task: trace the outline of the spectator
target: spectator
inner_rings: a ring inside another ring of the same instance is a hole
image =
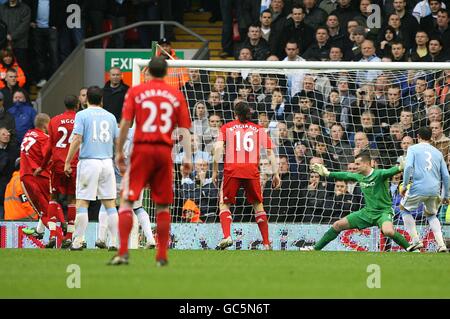
[[[359,4],[359,12],[351,19],[347,22],[357,21],[358,25],[360,25],[366,28],[367,34],[367,38],[372,40],[376,40],[378,33],[379,35],[380,27],[375,26],[368,23],[373,17],[373,12],[372,4],[377,4],[372,0],[361,0]]]
[[[304,140],[307,145],[308,149],[313,150],[315,147],[316,141],[319,136],[320,136],[321,132],[319,124],[315,123],[310,123],[307,130],[305,140]]]
[[[378,109],[378,118],[382,127],[384,128],[398,121],[399,117],[400,117],[400,113],[404,105],[401,98],[401,90],[399,86],[394,85],[389,88],[387,93],[388,99],[385,108]]]
[[[11,135],[9,131],[6,127],[0,126],[0,220],[3,219],[4,208],[3,210],[5,191],[6,187],[9,182],[14,171],[16,158],[19,156],[19,151],[16,145],[11,143]]]
[[[406,25],[405,27],[402,23],[399,15],[395,13],[391,13],[388,17],[387,23],[379,34],[379,36],[378,40],[380,41],[384,35],[384,30],[385,30],[387,26],[391,26],[395,31],[397,41],[402,41],[408,50],[412,47],[413,39],[414,41],[413,36],[414,38],[416,30],[412,33],[411,34]]]
[[[305,23],[305,7],[301,5],[294,5],[292,9],[291,16],[290,18],[286,20],[281,33],[282,38],[282,42],[279,46],[279,48],[286,47],[288,42],[296,42],[298,51],[296,55],[303,54],[310,46],[314,40],[314,29]],[[277,52],[278,58],[283,59],[288,53],[285,48],[285,52],[280,51],[282,50],[272,51],[273,52]]]
[[[438,106],[433,106],[429,108],[425,124],[427,126],[429,126],[431,122],[438,121],[442,123],[443,123],[444,134],[448,134],[449,128],[449,122],[450,121],[446,120],[444,122],[442,109]]]
[[[443,130],[442,122],[436,121],[432,121],[429,126],[432,131],[432,145],[439,149],[443,155],[446,163],[449,163],[450,142],[450,138],[446,137]]]
[[[319,8],[325,11],[328,15],[335,10],[336,10],[337,6],[337,0],[321,0],[319,4]]]
[[[300,197],[304,200],[304,209],[303,213],[305,222],[309,221],[318,223],[322,222],[322,218],[324,210],[327,191],[327,185],[326,181],[321,181],[321,178],[319,174],[310,171],[307,188],[302,190]]]
[[[415,90],[409,94],[411,108],[415,113],[415,111],[420,109],[424,109],[424,97],[423,93],[427,88],[427,82],[425,78],[420,78],[420,77],[416,79],[415,84],[411,87]]]
[[[199,140],[199,137],[193,134],[191,136],[192,158],[192,163],[197,163],[198,161],[203,160],[207,162],[207,163],[211,163],[212,159],[212,158],[210,154],[206,152],[201,150],[201,144]],[[184,156],[184,150],[180,153],[176,154],[175,163],[177,164],[181,164]]]
[[[414,141],[412,137],[406,135],[406,136],[403,137],[400,146],[401,144],[401,149],[403,153],[397,160],[397,162],[400,162],[406,158],[407,149],[412,145],[414,145]]]
[[[219,53],[221,58],[225,58],[234,56],[233,51],[233,18],[235,17],[239,20],[240,16],[240,12],[241,6],[237,4],[240,2],[236,0],[220,0],[220,8],[223,21],[222,28],[222,35],[221,39],[222,43],[222,48],[223,52]],[[233,11],[235,11],[235,15],[233,15]],[[242,39],[244,36],[242,34]]]
[[[329,61],[335,62],[339,62],[343,60],[343,52],[341,48],[336,46],[331,46],[330,49],[329,57]]]
[[[433,30],[433,34],[432,35],[441,39],[443,46],[444,51],[446,51],[450,49],[450,40],[449,15],[448,11],[444,9],[440,9],[438,12],[436,22],[436,26]]]
[[[18,63],[24,70],[26,74],[28,69],[27,57],[28,41],[30,22],[30,9],[28,5],[18,0],[8,0],[8,2],[0,6],[0,20],[4,22],[7,26],[8,32],[7,38],[10,42],[13,48],[14,54]]]
[[[404,134],[403,126],[399,123],[395,123],[389,127],[389,133],[386,133],[380,136],[377,141],[377,148],[379,149],[381,157],[386,159],[386,163],[389,165],[395,165],[397,158],[401,155],[400,152],[401,149],[400,145]]]
[[[330,46],[328,42],[329,38],[328,29],[325,27],[317,27],[315,35],[315,42],[307,48],[302,57],[307,60],[320,61],[325,61],[328,59],[330,48]]]
[[[303,0],[303,4],[306,10],[306,12],[305,23],[311,27],[315,30],[320,26],[325,24],[326,19],[328,15],[325,11],[317,7],[317,0]]]
[[[272,22],[271,26],[274,30],[277,33],[281,33],[286,20],[286,15],[283,9],[285,8],[285,0],[271,0],[269,11],[270,10],[272,14]]]
[[[58,45],[59,63],[62,64],[71,53],[81,42],[85,36],[85,25],[86,23],[84,15],[79,26],[69,26],[66,22],[69,18],[72,12],[66,12],[68,7],[71,5],[78,5],[80,8],[82,13],[86,12],[84,0],[57,0],[58,2],[62,2],[61,6],[62,10],[60,13],[62,16],[58,30]]]
[[[410,36],[414,36],[418,30],[419,28],[419,24],[416,18],[412,16],[410,12],[408,12],[407,7],[407,1],[405,0],[394,0],[393,3],[394,10],[397,15],[400,19],[403,30],[407,30],[407,31]]]
[[[362,205],[364,201],[364,198],[363,198],[361,189],[359,185],[360,184],[355,181],[347,181],[347,192],[353,196],[353,202],[359,203]],[[358,169],[356,164],[352,161],[348,163],[347,167],[347,171],[351,173],[358,173]]]
[[[122,114],[122,110],[125,96],[129,88],[129,86],[124,83],[122,79],[122,74],[121,70],[117,67],[112,67],[109,72],[109,80],[105,84],[103,91],[103,108],[111,113],[116,117],[117,123],[120,123]]]
[[[290,107],[287,103],[280,89],[276,88],[272,94],[271,100],[270,109],[263,110],[263,111],[267,112],[270,120],[276,122],[282,120],[280,121],[288,120],[288,116],[290,115]]]
[[[429,42],[428,43],[428,53],[424,58],[423,56],[422,62],[444,62],[448,60],[449,58],[448,54],[444,51],[443,47],[443,43],[441,39],[437,38],[431,37]]]
[[[300,182],[300,187],[303,188],[306,186],[305,183],[308,178],[308,158],[311,154],[307,147],[306,143],[303,141],[299,141],[294,144],[294,156],[295,157],[291,158],[290,171],[297,174]]]
[[[335,45],[333,46],[343,47],[344,43],[346,39],[346,35],[345,30],[342,30],[340,21],[336,15],[333,14],[328,16],[326,23],[329,33],[329,40],[330,44]]]
[[[194,109],[194,113],[191,131],[195,136],[204,136],[205,133],[209,125],[208,114],[205,103],[200,101],[195,104]]]
[[[86,29],[91,31],[89,36],[95,36],[102,33],[103,29],[103,23],[107,10],[107,4],[108,0],[99,0],[95,1],[85,1],[86,21]],[[147,12],[146,8],[141,8],[136,11],[138,15],[138,21],[142,21],[139,16]],[[101,48],[102,44],[101,40],[98,40],[92,43],[93,48]],[[142,47],[149,47],[151,40],[146,37],[145,36],[145,40],[148,40],[147,45]],[[143,0],[137,0],[134,2],[146,2],[152,4],[152,2]],[[148,20],[157,20],[157,18],[151,17],[149,15]]]
[[[304,71],[296,71],[295,73],[291,73],[287,75],[287,84],[288,92],[289,96],[293,96],[300,91],[303,86],[303,79],[305,74]],[[290,40],[286,43],[285,50],[286,56],[282,61],[304,61],[306,60],[299,56],[299,50],[297,42],[293,41],[294,40]]]
[[[125,26],[126,24],[127,17],[126,0],[108,0],[107,8],[106,13],[106,17],[111,20],[112,29],[114,30]],[[109,47],[116,48],[125,48],[125,32],[121,32],[113,36],[112,41],[112,45]]]
[[[396,40],[396,36],[395,29],[390,26],[387,26],[384,31],[384,37],[379,44],[379,48],[377,51],[377,55],[381,57],[387,57],[391,56],[392,52],[392,43]]]
[[[305,114],[308,119],[307,122],[319,122],[320,120],[320,114],[317,108],[313,105],[314,103],[308,96],[300,95],[298,101],[298,108],[296,105],[295,108],[296,112],[300,112],[304,114]]]
[[[230,97],[228,93],[227,91],[226,93],[226,79],[224,76],[218,75],[220,76],[216,76],[213,86],[212,91],[218,92],[220,94],[221,98],[221,100],[226,102],[230,102]]]
[[[337,123],[336,117],[336,113],[331,109],[325,109],[321,114],[321,119],[322,133],[324,137],[329,138],[331,133],[331,127],[335,124]]]
[[[317,112],[323,110],[324,100],[323,94],[316,90],[316,80],[314,76],[309,74],[306,74],[303,79],[303,86],[302,90],[293,96],[291,100],[291,105],[299,105],[299,97],[308,97],[313,104],[311,105],[315,110]]]
[[[387,103],[387,99],[388,93],[387,91],[390,85],[390,81],[387,75],[383,73],[377,77],[377,78],[375,82],[374,89],[374,97],[376,102],[380,104],[385,104]]]
[[[351,0],[337,0],[338,4],[337,8],[329,15],[334,15],[337,17],[340,24],[345,26],[348,22],[349,21],[359,13],[355,10],[354,10],[351,4]]]
[[[345,165],[353,160],[352,151],[351,146],[344,139],[344,130],[342,125],[335,123],[331,128],[330,140],[331,142],[328,148],[331,158],[333,162],[333,167],[336,167],[337,170],[343,170]]]
[[[413,125],[413,114],[411,110],[407,109],[403,109],[400,114],[400,123],[402,126],[405,135],[415,138],[416,134],[416,130]]]
[[[16,142],[15,121],[14,117],[8,112],[5,109],[3,105],[3,95],[0,91],[0,127],[6,128],[10,133],[11,135],[11,140],[14,144]]]
[[[351,212],[359,209],[361,207],[357,203],[353,204],[352,200],[352,196],[348,193],[347,188],[347,182],[343,181],[336,181],[334,184],[334,192],[327,195],[325,204],[325,208],[322,220],[320,221],[323,223],[332,223],[338,220]]]
[[[369,40],[365,40],[361,45],[362,55],[360,62],[380,62],[381,60],[376,54],[375,46],[373,41]],[[380,73],[380,71],[372,70],[370,71],[358,71],[356,80],[358,85],[361,86],[362,84],[371,82],[376,79],[376,78]]]
[[[346,131],[349,127],[349,123],[350,119],[349,116],[351,112],[351,107],[356,103],[356,97],[350,92],[348,78],[346,77],[340,77],[337,82],[337,86],[339,94],[341,108],[342,108],[341,116],[340,121]]]
[[[37,113],[33,107],[28,101],[25,92],[21,90],[14,92],[13,99],[13,106],[7,110],[14,117],[18,144],[20,144],[26,132],[30,129],[34,128],[34,119]]]
[[[437,110],[438,108],[441,112],[441,108],[435,103],[437,103],[437,99],[436,92],[432,89],[426,89],[423,94],[424,101],[423,108],[416,110],[415,115],[415,120],[419,122],[421,126],[423,126],[427,124],[427,118],[429,114],[432,107],[437,106]]]
[[[296,143],[303,139],[306,131],[306,117],[305,113],[297,112],[293,114],[293,125],[288,131],[288,133],[289,139],[293,141],[293,143]]]
[[[244,47],[240,49],[239,52],[238,60],[245,61],[251,61],[253,60],[253,56],[252,49],[247,47]]]
[[[1,78],[0,85],[0,89],[4,88],[5,86],[5,82],[6,74],[9,69],[12,69],[16,71],[17,76],[17,80],[19,87],[23,87],[24,86],[26,81],[26,77],[23,70],[22,69],[18,64],[15,59],[13,52],[9,49],[5,49],[1,51],[0,62],[0,74]]]
[[[442,104],[446,105],[450,100],[450,70],[443,70],[441,75],[435,82],[435,88],[439,103]]]
[[[437,17],[439,9],[445,8],[445,4],[443,4],[441,0],[426,0],[420,2],[414,9],[413,14],[420,23],[420,27],[424,30],[432,30],[437,24]],[[422,11],[416,11],[422,2],[426,6]],[[426,16],[422,15],[428,13]]]
[[[428,35],[425,31],[421,31],[419,30],[416,34],[415,39],[415,43],[416,45],[414,49],[411,49],[409,54],[411,62],[421,62],[428,54],[428,49],[427,45],[429,40],[429,36]]]
[[[87,107],[87,89],[88,88],[84,87],[80,89],[78,98],[79,102],[79,106],[78,110],[80,111],[86,109]]]
[[[270,52],[274,53],[278,51],[278,46],[280,45],[281,37],[281,32],[272,27],[272,12],[269,10],[263,10],[265,11],[261,12],[259,20],[261,25],[261,31],[263,40],[264,38],[268,43],[270,48]]]
[[[378,150],[376,148],[376,143],[373,141],[369,141],[368,136],[363,132],[356,132],[354,138],[354,144],[353,155],[356,156],[362,152],[362,151],[369,150],[372,159],[373,158],[378,159],[380,158]]]
[[[348,44],[348,48],[345,53],[345,59],[351,61],[357,61],[361,59],[362,57],[362,45],[363,43],[366,39],[366,33],[365,28],[361,26],[357,26],[350,35],[348,39],[349,39]]]
[[[216,114],[210,114],[209,117],[208,124],[209,124],[203,136],[203,141],[205,144],[205,151],[212,154],[213,147],[216,140],[220,133],[220,129],[223,124],[223,122],[220,116]]]
[[[248,29],[248,38],[242,43],[241,48],[245,47],[250,49],[252,53],[253,60],[263,61],[267,59],[270,54],[270,48],[268,42],[262,38],[262,34],[261,29],[259,25],[251,25]],[[240,51],[236,51],[236,58],[239,58]]]
[[[278,122],[277,127],[278,135],[276,139],[279,155],[284,155],[288,156],[288,160],[294,156],[294,143],[289,138],[288,132],[287,125],[285,122]]]
[[[190,68],[188,72],[189,79],[184,85],[181,89],[183,93],[184,92],[192,114],[193,109],[194,105],[197,101],[201,101],[205,99],[206,96],[209,91],[209,84],[203,83],[199,69]]]
[[[46,82],[56,70],[59,66],[58,59],[58,33],[57,28],[60,24],[61,13],[60,0],[49,0],[45,1],[39,0],[26,0],[27,3],[30,8],[31,16],[30,20],[31,32],[33,43],[33,53],[36,63],[36,68],[34,76],[37,83],[36,86],[40,88],[44,86]]]
[[[17,79],[17,71],[13,69],[8,69],[6,73],[5,80],[4,78],[5,85],[0,91],[3,95],[4,99],[4,106],[7,111],[13,104],[13,97],[14,93],[20,89]]]

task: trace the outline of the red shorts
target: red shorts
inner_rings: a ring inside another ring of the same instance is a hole
[[[173,178],[172,149],[168,146],[156,144],[134,144],[132,153],[130,165],[122,181],[122,195],[124,199],[132,201],[138,200],[142,189],[147,186],[151,189],[151,197],[154,203],[161,205],[168,205],[173,203]]]
[[[231,177],[224,175],[222,186],[221,196],[220,200],[224,203],[229,204],[236,204],[236,196],[241,186],[244,187],[245,192],[247,200],[251,205],[257,202],[262,202],[263,200],[261,189],[260,180],[258,179],[246,179]]]
[[[37,210],[45,215],[47,212],[48,205],[50,198],[50,181],[47,177],[26,175],[21,177],[21,181],[23,184],[24,191],[26,194],[30,202]]]
[[[51,192],[52,194],[71,195],[75,195],[76,189],[76,168],[71,170],[73,171],[72,172],[71,177],[67,177],[64,173],[57,172],[53,172],[51,180],[51,188],[52,186]]]

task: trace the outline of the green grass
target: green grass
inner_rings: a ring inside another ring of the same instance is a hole
[[[0,298],[203,298],[388,298],[392,297],[405,298],[450,298],[450,254],[326,252],[270,251],[170,251],[170,263],[168,267],[157,268],[154,262],[154,251],[142,250],[131,251],[130,265],[117,267],[105,266],[112,255],[111,251],[85,250],[81,252],[74,252],[58,250],[17,249],[1,249],[0,254]],[[81,289],[67,289],[66,281],[69,275],[66,271],[69,264],[78,264],[81,269]],[[381,289],[368,289],[366,283],[369,274],[366,267],[371,264],[378,264],[381,269]]]

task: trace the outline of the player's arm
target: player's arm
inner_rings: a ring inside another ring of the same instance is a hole
[[[64,167],[64,171],[67,176],[70,176],[72,172],[71,163],[75,155],[78,151],[82,142],[82,135],[77,134],[73,134],[73,138],[69,148]]]
[[[311,165],[311,170],[316,173],[317,173],[321,176],[332,178],[337,180],[348,181],[359,181],[360,177],[360,175],[354,173],[346,172],[329,172],[329,170],[322,164],[321,164],[316,163]]]
[[[401,192],[401,196],[405,196],[407,188],[406,186],[408,185],[410,180],[412,171],[414,166],[414,151],[410,148],[407,153],[406,159],[403,172],[403,184],[404,186]]]
[[[118,136],[116,140],[116,153],[115,158],[117,167],[118,167],[120,172],[122,175],[125,173],[126,167],[124,149],[124,145],[127,139],[130,127],[132,126],[132,121],[122,118],[120,124],[120,130]]]
[[[445,204],[449,204],[449,180],[450,178],[446,163],[445,162],[444,158],[442,155],[441,160],[440,170],[443,186],[444,189],[442,203]]]
[[[49,162],[52,155],[52,151],[53,139],[51,122],[50,122],[48,127],[49,137],[46,147],[43,148],[43,152],[44,156],[42,161],[40,167],[36,168],[34,172],[33,171],[33,176],[38,176],[41,172],[47,168]]]
[[[213,184],[217,187],[218,187],[218,173],[219,163],[223,157],[224,147],[224,142],[222,141],[216,141],[214,145],[213,152],[213,163],[212,180]]]
[[[278,171],[278,166],[279,168],[275,155],[274,151],[271,149],[269,148],[265,151],[267,151],[267,155],[269,160],[270,161],[273,174],[272,181],[272,187],[276,189],[278,189],[281,185],[281,180]]]
[[[381,172],[382,177],[386,178],[390,178],[395,175],[401,172],[402,170],[402,164],[391,167],[392,168],[387,169],[382,169]]]

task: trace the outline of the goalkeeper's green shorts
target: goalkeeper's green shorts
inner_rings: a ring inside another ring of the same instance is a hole
[[[392,210],[380,211],[374,212],[376,211],[370,211],[365,208],[360,210],[352,213],[347,216],[346,217],[351,228],[363,229],[374,226],[378,226],[381,230],[383,223],[388,221],[393,222],[392,216],[393,216]]]

